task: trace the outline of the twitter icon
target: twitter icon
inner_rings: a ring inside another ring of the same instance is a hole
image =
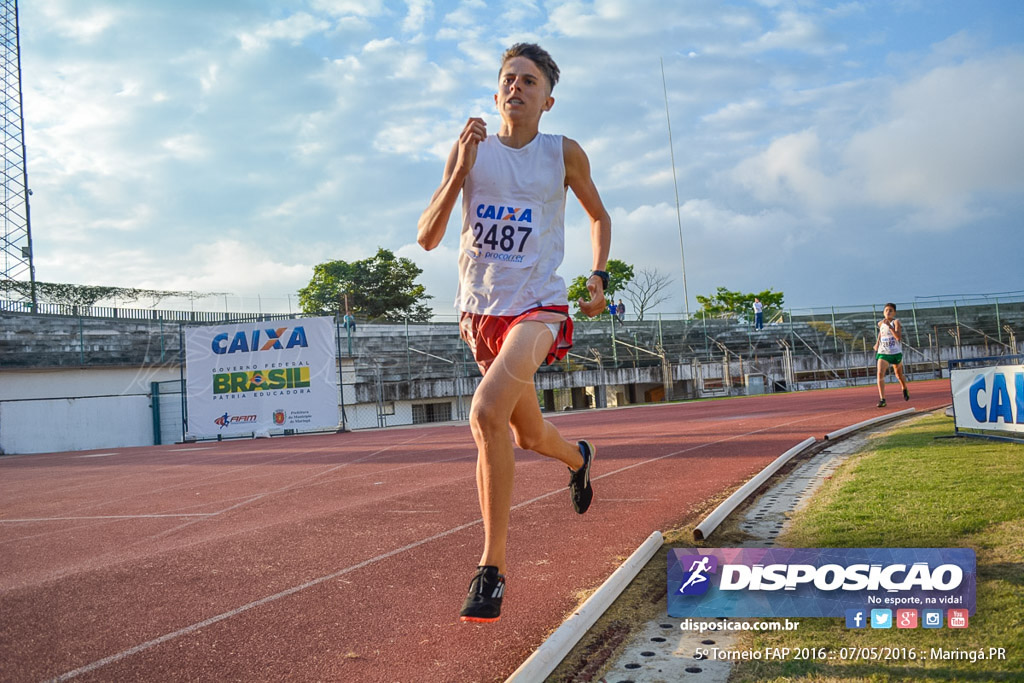
[[[871,609],[871,627],[877,629],[887,629],[892,628],[892,611],[889,609]]]

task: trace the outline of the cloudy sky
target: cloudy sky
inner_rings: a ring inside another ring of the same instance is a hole
[[[807,0],[293,0],[33,0],[20,7],[24,106],[37,278],[46,281],[233,293],[230,309],[288,310],[318,262],[367,258],[382,246],[416,261],[437,312],[451,314],[458,240],[454,218],[440,248],[426,254],[415,243],[416,220],[440,180],[444,160],[467,116],[484,116],[492,133],[499,125],[493,102],[500,54],[511,42],[537,41],[552,53],[563,73],[540,129],[575,138],[589,155],[595,181],[614,222],[612,257],[674,277],[664,313],[684,310],[680,224],[689,304],[720,286],[742,291],[781,290],[792,307],[908,302],[925,296],[1024,291],[1021,251],[1024,223],[1024,4],[1016,0],[873,0],[826,2]],[[583,213],[572,199],[567,214],[566,278],[589,271],[590,249]],[[674,145],[669,145],[662,62]],[[670,152],[674,149],[679,215]]]

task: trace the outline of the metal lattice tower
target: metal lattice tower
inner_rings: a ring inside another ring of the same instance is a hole
[[[12,299],[29,299],[34,309],[36,303],[35,280],[30,223],[30,215],[22,102],[20,49],[17,0],[0,0],[0,27],[3,43],[0,53],[0,75],[3,91],[2,103],[3,197],[0,251],[0,279],[27,281],[31,284],[29,295],[19,294],[13,290],[0,290],[0,296]]]

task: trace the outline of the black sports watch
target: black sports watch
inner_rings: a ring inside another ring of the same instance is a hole
[[[591,272],[591,277],[598,276],[601,280],[603,284],[603,290],[607,291],[608,289],[610,277],[606,271],[599,270],[595,270]]]

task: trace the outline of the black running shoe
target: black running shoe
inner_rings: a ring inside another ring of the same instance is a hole
[[[492,566],[480,566],[471,582],[468,594],[460,613],[460,621],[465,622],[488,623],[497,622],[500,618],[501,606],[505,583],[505,575],[498,573],[498,567]]]
[[[903,390],[903,396],[905,401],[909,401],[910,395],[909,397],[909,392],[906,388],[904,389]]]
[[[884,399],[880,399],[877,405],[878,408],[882,408],[886,407],[886,400]]]
[[[588,441],[579,441],[578,446],[584,461],[583,465],[577,470],[569,470],[571,474],[569,485],[573,507],[578,514],[584,514],[590,506],[593,496],[593,491],[590,479],[590,471],[593,460],[596,455],[596,450]]]

